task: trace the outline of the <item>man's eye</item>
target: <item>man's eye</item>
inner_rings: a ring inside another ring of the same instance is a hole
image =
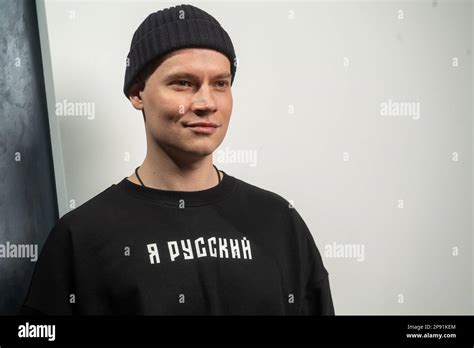
[[[173,84],[179,84],[177,85],[185,87],[187,83],[188,84],[189,84],[191,83],[185,80],[176,80],[178,81],[174,81]]]
[[[229,82],[226,80],[220,80],[222,81],[218,81],[219,85],[219,87],[225,87],[229,85]]]

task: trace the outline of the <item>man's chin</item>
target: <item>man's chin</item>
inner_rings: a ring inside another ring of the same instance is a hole
[[[218,144],[215,139],[207,138],[205,139],[190,139],[188,143],[183,144],[183,150],[189,153],[195,154],[197,156],[207,156],[213,153],[218,146]]]
[[[200,145],[202,146],[185,147],[181,149],[181,152],[185,154],[187,156],[191,158],[197,159],[201,159],[210,155],[215,151],[216,147],[217,146],[212,146],[208,145],[206,146]]]
[[[214,152],[214,149],[202,149],[198,150],[190,151],[192,152],[190,153],[196,157],[202,157],[200,158],[206,157],[210,155]]]

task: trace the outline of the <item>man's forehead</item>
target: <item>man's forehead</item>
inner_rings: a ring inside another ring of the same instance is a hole
[[[177,77],[196,77],[208,75],[214,78],[224,78],[231,77],[231,69],[230,62],[227,57],[220,52],[211,49],[203,48],[185,48],[174,51],[163,57],[158,63],[158,74],[166,78]]]
[[[198,77],[204,75],[208,75],[214,78],[230,78],[231,74],[228,70],[216,69],[206,70],[200,69],[186,68],[180,67],[180,68],[167,71],[163,75],[167,78],[192,77]]]
[[[230,61],[226,56],[220,52],[211,49],[203,48],[186,48],[174,51],[163,57],[161,60],[165,66],[169,69],[176,65],[220,65],[227,65]]]
[[[165,56],[168,58],[174,57],[177,59],[182,58],[183,60],[186,56],[193,55],[208,56],[213,58],[216,57],[216,58],[220,57],[225,59],[229,59],[221,52],[210,48],[202,47],[187,47],[185,48],[181,48],[170,52]]]

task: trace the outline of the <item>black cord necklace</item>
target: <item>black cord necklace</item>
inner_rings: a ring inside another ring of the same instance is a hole
[[[140,177],[138,173],[138,169],[141,167],[139,165],[135,170],[135,174],[137,177],[139,181],[143,187],[146,187]],[[218,169],[213,163],[213,167],[214,167],[216,171],[218,176],[218,181],[220,185],[221,179]]]

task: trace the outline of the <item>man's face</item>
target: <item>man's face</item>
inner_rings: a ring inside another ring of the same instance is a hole
[[[135,97],[131,98],[133,106],[139,110],[144,109],[146,118],[146,129],[151,141],[157,143],[166,151],[178,156],[196,159],[209,155],[218,147],[225,137],[230,119],[233,103],[231,88],[230,62],[226,56],[214,50],[199,48],[187,48],[171,52],[162,61],[146,82],[144,90],[140,92],[141,100]],[[218,125],[211,133],[200,132],[197,128],[186,126],[198,122],[210,122]]]

